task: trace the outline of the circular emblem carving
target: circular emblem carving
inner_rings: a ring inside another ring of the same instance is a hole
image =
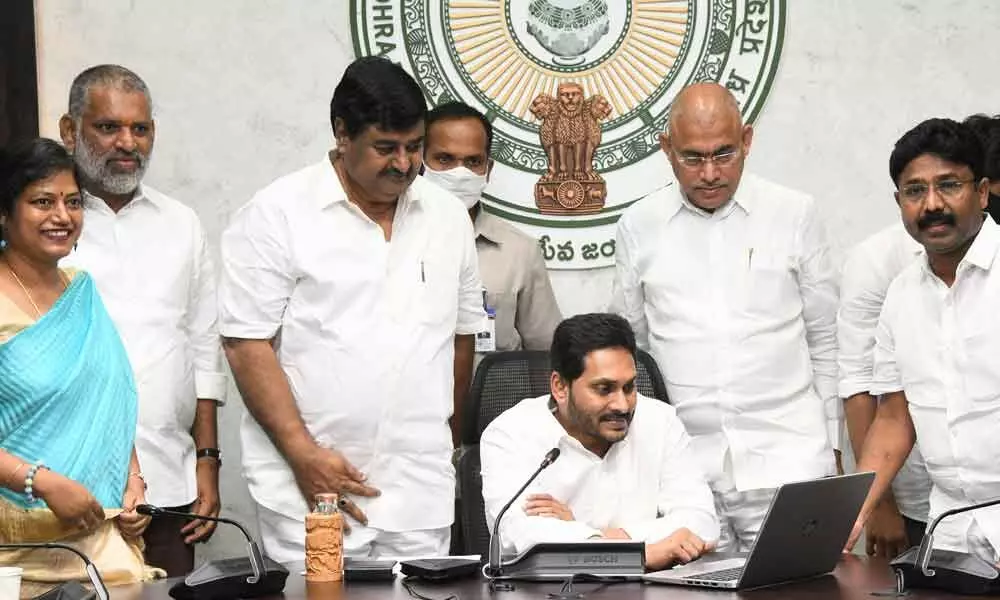
[[[715,81],[732,90],[747,120],[752,122],[762,107],[777,66],[783,39],[785,0],[352,0],[352,30],[356,55],[380,54],[402,64],[421,85],[431,106],[458,99],[483,111],[494,125],[494,168],[485,198],[486,209],[509,220],[539,239],[550,268],[592,268],[613,264],[614,224],[627,205],[670,182],[669,167],[658,146],[674,96],[688,83]],[[601,107],[576,129],[597,128],[599,133],[579,142],[557,136],[546,147],[544,125],[560,128],[559,118],[539,118],[539,102],[559,99],[560,88],[581,90],[579,102]],[[554,172],[553,159],[563,144],[567,153],[592,161],[590,167],[566,160],[567,172]],[[541,178],[555,189],[536,188]],[[600,141],[594,149],[585,140]]]
[[[559,184],[557,190],[557,200],[560,205],[567,209],[573,209],[579,207],[583,202],[585,198],[585,192],[582,184],[575,181],[569,181]]]

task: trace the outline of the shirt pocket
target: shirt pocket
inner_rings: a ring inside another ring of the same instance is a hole
[[[453,328],[457,322],[459,276],[457,264],[444,257],[418,260],[416,265],[419,282],[417,292],[414,298],[414,307],[418,312],[418,321],[429,325],[450,324]]]
[[[969,399],[974,405],[975,410],[1000,410],[1000,396],[997,392],[1000,388],[1000,346],[997,342],[1000,337],[1000,327],[990,326],[990,321],[985,320],[975,323],[978,327],[965,336],[963,342],[961,370],[964,374],[965,391]]]
[[[790,298],[798,299],[797,284],[792,257],[786,252],[775,250],[758,250],[748,252],[744,304],[747,313],[758,315],[763,314],[770,315],[794,305],[789,302]],[[800,302],[793,303],[799,309]]]

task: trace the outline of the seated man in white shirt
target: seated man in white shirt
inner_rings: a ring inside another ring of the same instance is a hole
[[[864,445],[858,469],[876,471],[876,478],[847,546],[851,548],[913,446],[918,443],[932,482],[929,517],[933,519],[945,511],[1000,497],[1000,338],[1000,322],[994,317],[1000,302],[1000,227],[984,212],[988,197],[988,180],[984,177],[982,145],[967,126],[948,119],[931,119],[910,130],[897,142],[890,159],[890,174],[897,187],[896,198],[906,230],[923,246],[923,253],[890,284],[876,331],[875,363],[871,393],[883,395]],[[1000,555],[1000,508],[994,507],[948,517],[935,529],[935,547],[971,553],[995,563]]]
[[[836,334],[837,287],[836,271],[815,199],[744,172],[744,163],[751,146],[753,129],[743,123],[738,103],[726,88],[710,82],[685,87],[672,104],[667,131],[661,134],[660,144],[677,181],[629,206],[617,223],[616,276],[611,310],[625,317],[634,329],[639,347],[650,351],[663,374],[670,400],[692,440],[692,448],[714,492],[717,512],[722,523],[720,550],[750,551],[778,485],[834,474],[842,408],[837,395]]]
[[[626,320],[611,314],[584,314],[565,319],[555,330],[551,351],[551,394],[524,400],[495,419],[483,433],[480,447],[486,519],[492,532],[498,512],[537,467],[547,451],[556,446],[562,451],[558,460],[541,473],[505,515],[500,528],[505,553],[520,552],[536,543],[584,541],[591,538],[632,539],[646,542],[647,568],[657,569],[694,560],[713,547],[720,535],[711,492],[689,448],[689,438],[671,405],[636,394],[635,337]]]

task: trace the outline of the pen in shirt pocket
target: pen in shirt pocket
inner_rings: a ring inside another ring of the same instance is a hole
[[[421,281],[422,283],[426,283],[425,272],[424,262],[422,259],[420,262],[420,275]]]
[[[748,249],[748,261],[747,266],[748,264],[748,271],[752,266],[752,258],[754,250],[752,247]]]

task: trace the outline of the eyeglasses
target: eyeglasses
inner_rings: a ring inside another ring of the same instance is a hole
[[[691,153],[677,154],[675,151],[675,155],[684,166],[690,168],[701,168],[706,162],[710,162],[718,166],[726,166],[734,162],[734,161],[740,153],[739,149],[719,151],[710,155],[706,155]]]
[[[919,183],[908,184],[903,186],[899,189],[899,197],[904,201],[913,203],[923,201],[932,189],[936,190],[939,195],[945,198],[953,198],[959,195],[965,185],[973,182],[974,178],[964,180],[945,180],[932,183],[931,184]]]

